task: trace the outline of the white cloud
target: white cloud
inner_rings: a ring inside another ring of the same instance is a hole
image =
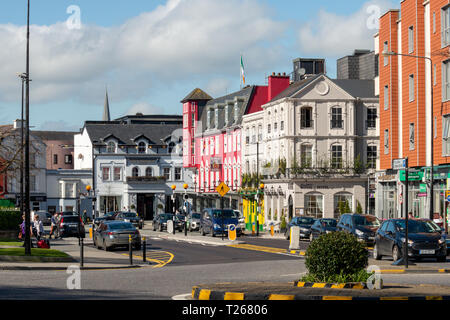
[[[386,0],[377,0],[367,2],[355,13],[348,15],[340,15],[322,10],[315,19],[302,26],[298,33],[298,41],[302,52],[309,54],[318,54],[322,56],[335,57],[347,55],[352,53],[354,49],[373,49],[374,40],[373,39],[374,34],[378,31],[375,23],[378,17],[387,10],[394,7],[392,1]]]
[[[65,23],[58,23],[48,26],[31,26],[31,95],[32,103],[45,103],[66,99],[79,100],[85,103],[101,103],[105,83],[118,101],[140,100],[162,83],[166,86],[200,75],[228,75],[237,73],[240,53],[245,51],[247,61],[259,61],[254,67],[261,70],[280,58],[281,49],[266,49],[270,43],[278,42],[286,26],[272,19],[270,11],[255,0],[189,0],[168,0],[166,4],[159,6],[154,10],[130,19],[122,25],[108,28],[85,24],[79,29],[69,29]],[[18,101],[20,83],[15,73],[25,71],[25,27],[3,23],[0,27],[0,46],[7,49],[0,51],[0,102]]]
[[[141,113],[145,115],[158,114],[164,114],[160,108],[151,105],[145,102],[135,103],[132,107],[130,107],[126,113],[126,115],[134,115],[138,113]]]

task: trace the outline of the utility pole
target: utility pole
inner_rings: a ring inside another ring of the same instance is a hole
[[[25,146],[25,210],[25,255],[31,255],[31,244],[30,227],[31,223],[30,218],[30,153],[29,146],[30,142],[29,131],[29,69],[29,51],[30,47],[29,43],[30,37],[30,0],[27,0],[27,30],[26,61],[26,94],[25,92],[26,110],[25,114],[26,116],[26,123]]]

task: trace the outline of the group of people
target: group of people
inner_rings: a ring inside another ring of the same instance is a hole
[[[44,234],[44,229],[43,222],[39,219],[39,215],[35,214],[31,222],[30,227],[30,235],[36,238],[37,241],[41,240]],[[59,228],[60,218],[59,213],[54,213],[51,219],[51,228],[49,238],[53,235],[55,239],[60,236]],[[25,239],[25,213],[22,216],[23,221],[20,226],[19,239]]]

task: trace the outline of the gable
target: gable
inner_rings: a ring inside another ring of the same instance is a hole
[[[346,91],[332,81],[326,76],[321,76],[301,90],[292,96],[292,98],[306,100],[311,100],[315,101],[320,100],[351,100],[355,98]]]

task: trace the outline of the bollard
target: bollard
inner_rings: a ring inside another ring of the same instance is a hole
[[[142,239],[143,241],[143,245],[142,243],[143,249],[142,247],[143,251],[143,261],[145,264],[146,260],[146,239],[144,236]]]
[[[132,237],[130,233],[129,238],[129,261],[130,265],[133,265],[132,248]]]
[[[84,244],[83,239],[84,238],[80,237],[80,242],[81,240],[80,247],[80,267],[82,268],[84,265]]]
[[[187,217],[185,217],[184,224],[184,228],[185,236],[187,236]]]

